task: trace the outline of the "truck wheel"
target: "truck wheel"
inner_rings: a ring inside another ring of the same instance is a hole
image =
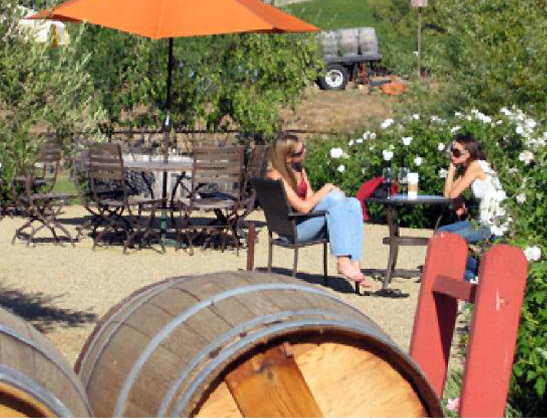
[[[338,64],[328,64],[326,70],[325,75],[319,78],[318,82],[320,86],[323,90],[344,90],[349,80],[349,73],[347,69],[343,66]]]

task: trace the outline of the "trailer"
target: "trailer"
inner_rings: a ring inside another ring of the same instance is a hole
[[[325,72],[319,77],[317,81],[320,87],[325,90],[343,90],[349,81],[357,79],[358,75],[364,71],[368,79],[374,71],[374,66],[382,57],[378,50],[378,40],[374,28],[368,27],[361,27],[359,28],[349,28],[322,32],[317,36],[323,52],[323,59],[325,63]]]

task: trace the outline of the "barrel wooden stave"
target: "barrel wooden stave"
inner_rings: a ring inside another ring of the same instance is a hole
[[[0,368],[2,376],[0,384],[0,416],[52,416],[60,414],[71,414],[75,416],[89,416],[91,411],[87,403],[87,398],[79,380],[61,355],[52,343],[27,322],[5,310],[0,309]]]
[[[82,362],[79,372],[87,383],[88,394],[96,415],[107,416],[114,414],[118,396],[130,372],[149,343],[161,330],[182,313],[211,298],[220,299],[198,310],[178,326],[150,353],[129,389],[127,400],[120,413],[124,415],[141,416],[157,415],[164,395],[187,367],[205,347],[223,335],[239,328],[244,324],[265,315],[278,316],[279,322],[300,319],[313,323],[317,318],[340,319],[351,324],[366,322],[371,334],[380,335],[380,329],[359,311],[315,288],[305,291],[303,282],[277,275],[238,272],[215,274],[174,280],[155,295],[150,289],[136,294],[110,313],[110,323],[97,331],[81,356]],[[407,407],[405,411],[392,407],[398,415],[419,416],[430,410],[437,400],[428,392],[428,408],[424,406],[415,384],[405,380],[410,373],[401,354],[393,354],[392,342],[386,337],[381,341],[360,335],[360,341],[366,341],[365,346],[354,343],[348,347],[337,341],[339,329],[325,333],[325,326],[312,327],[311,340],[300,342],[307,330],[285,331],[257,340],[253,345],[227,356],[201,383],[195,396],[184,411],[199,416],[213,415],[238,416],[238,409],[224,381],[226,375],[244,352],[258,353],[274,341],[291,340],[300,354],[296,361],[313,382],[318,380],[326,363],[318,367],[313,358],[324,358],[329,344],[334,345],[342,358],[352,349],[366,357],[378,358],[375,362],[383,367],[385,377],[392,373],[398,381],[400,395],[411,399],[407,402],[397,402]],[[196,376],[201,376],[218,353],[209,353],[190,372],[168,404],[167,413],[172,413],[180,396]],[[321,394],[323,407],[332,415],[352,415],[349,410],[362,414],[365,409],[356,407],[356,394],[344,404],[345,409],[335,408],[339,394],[328,401],[326,394],[333,390],[328,388]],[[293,286],[294,288],[250,292],[258,286]],[[234,335],[228,340],[231,344],[260,328],[256,326],[249,331]],[[247,288],[245,292],[223,299],[218,297],[223,293]],[[424,377],[415,371],[413,377],[423,386]],[[376,407],[375,411],[388,415],[389,409]],[[335,379],[333,385],[341,386]],[[350,341],[357,340],[354,334]],[[346,373],[353,371],[349,366]],[[267,324],[262,327],[269,331]],[[389,407],[390,402],[383,402]]]

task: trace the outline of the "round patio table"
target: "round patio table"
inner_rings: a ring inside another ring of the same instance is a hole
[[[394,273],[398,255],[399,246],[419,246],[428,244],[429,238],[421,237],[401,236],[400,233],[398,218],[398,208],[402,206],[431,205],[439,205],[448,206],[452,200],[443,196],[429,195],[420,195],[414,199],[409,199],[407,195],[399,194],[384,198],[371,197],[364,200],[367,203],[377,203],[386,206],[386,215],[389,232],[389,236],[383,239],[383,244],[389,245],[389,257],[382,287],[383,292],[387,289]],[[442,212],[436,222],[435,228],[437,228],[442,216]]]

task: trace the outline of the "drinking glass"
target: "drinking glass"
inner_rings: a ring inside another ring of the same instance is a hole
[[[390,167],[384,167],[382,170],[383,183],[388,185],[388,198],[390,197],[391,193],[391,187],[393,179],[393,169]]]
[[[405,195],[406,193],[407,186],[408,182],[408,178],[407,178],[409,171],[410,170],[406,167],[402,167],[399,169],[398,176],[398,181],[401,188],[401,194]]]

